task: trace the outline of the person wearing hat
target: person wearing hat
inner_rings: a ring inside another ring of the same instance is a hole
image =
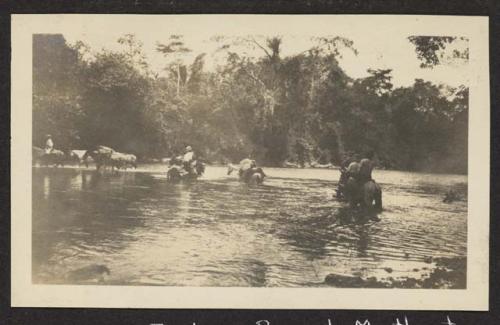
[[[187,146],[185,149],[185,152],[182,159],[183,164],[184,168],[187,172],[191,172],[192,167],[191,165],[195,158],[194,152],[191,146]]]
[[[249,163],[242,166],[240,170],[240,176],[244,181],[248,183],[253,174],[257,173],[261,174],[261,179],[263,180],[266,175],[261,168],[256,166],[256,161],[252,159],[248,159]]]
[[[50,154],[52,151],[54,147],[54,144],[52,138],[50,134],[47,134],[46,137],[45,152],[46,154]]]
[[[358,177],[361,184],[363,184],[371,180],[372,180],[372,173],[374,166],[372,159],[373,160],[374,155],[373,151],[367,151],[364,156],[365,156],[360,162],[359,173],[358,171],[359,176]]]

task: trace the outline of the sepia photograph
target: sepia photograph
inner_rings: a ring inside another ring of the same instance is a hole
[[[488,95],[488,76],[473,45],[487,43],[487,21],[470,18],[471,26],[486,26],[483,35],[472,33],[477,29],[443,23],[449,18],[325,16],[138,16],[54,15],[53,21],[37,29],[47,18],[20,15],[13,20],[22,32],[23,47],[32,53],[23,58],[28,77],[23,80],[25,112],[23,153],[27,154],[29,183],[18,184],[28,193],[29,215],[26,220],[23,264],[31,285],[46,288],[71,288],[103,290],[126,287],[129,293],[144,287],[304,289],[336,293],[337,300],[342,297],[337,289],[352,289],[353,297],[366,291],[405,295],[464,292],[482,287],[487,302],[488,211],[471,214],[475,194],[488,193],[488,152],[474,150],[476,134],[489,147],[489,105],[471,105],[480,78]],[[471,241],[472,230],[484,239]],[[22,22],[36,22],[31,30]]]

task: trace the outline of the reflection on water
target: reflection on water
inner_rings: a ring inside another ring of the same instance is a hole
[[[440,201],[450,185],[466,184],[466,177],[377,171],[374,177],[383,185],[384,211],[378,221],[360,219],[343,204],[332,199],[339,173],[333,170],[311,170],[269,169],[265,172],[270,176],[262,187],[249,187],[226,175],[223,168],[209,167],[204,178],[190,184],[167,184],[164,173],[154,166],[141,172],[113,174],[100,174],[88,170],[33,168],[33,281],[39,283],[74,283],[75,273],[82,283],[91,282],[101,276],[83,273],[101,272],[106,276],[105,284],[126,284],[188,286],[317,286],[322,284],[327,274],[374,274],[389,263],[405,266],[432,257],[466,256],[466,228],[467,206],[465,200],[448,205]]]

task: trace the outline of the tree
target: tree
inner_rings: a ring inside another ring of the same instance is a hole
[[[107,145],[119,151],[134,153],[140,157],[162,157],[176,155],[187,145],[193,146],[198,154],[209,161],[235,161],[251,156],[261,164],[278,166],[287,160],[306,166],[314,161],[339,163],[348,156],[374,150],[379,166],[398,169],[467,172],[468,87],[452,88],[417,79],[413,85],[394,89],[391,69],[368,69],[368,77],[356,79],[349,77],[339,63],[339,58],[347,51],[357,53],[351,40],[339,37],[313,38],[311,46],[298,53],[286,55],[283,51],[286,39],[279,37],[263,37],[251,36],[230,38],[216,37],[223,58],[214,70],[204,70],[206,53],[191,53],[180,35],[172,35],[165,44],[158,43],[157,50],[164,54],[167,62],[167,74],[159,75],[151,71],[139,41],[132,34],[118,38],[121,48],[115,51],[103,50],[92,52],[81,41],[69,46],[61,35],[34,36],[33,87],[33,143],[42,146],[45,133],[52,133],[59,148],[90,148],[97,145]],[[466,41],[456,38],[411,38],[425,65],[448,64],[448,55]]]
[[[147,146],[143,131],[147,128],[143,124],[143,113],[148,104],[148,96],[151,86],[151,80],[144,64],[142,64],[140,45],[134,42],[133,38],[119,38],[120,43],[126,42],[128,51],[110,51],[104,50],[97,54],[88,64],[83,75],[82,96],[82,107],[85,114],[85,136],[82,141],[86,147],[104,144],[110,146],[116,150],[138,154],[145,154],[144,150]]]
[[[400,88],[395,90],[392,99],[393,110],[392,117],[392,123],[396,126],[395,131],[396,146],[400,158],[399,163],[403,168],[412,170],[433,169],[439,168],[439,165],[446,157],[450,140],[449,130],[451,121],[448,117],[451,109],[450,103],[442,93],[440,88],[429,82],[417,79],[412,87],[408,88]]]
[[[187,79],[186,72],[186,68],[184,63],[182,59],[186,53],[192,52],[191,50],[185,46],[182,35],[171,35],[169,38],[168,43],[165,44],[157,43],[157,51],[161,52],[166,58],[170,60],[170,65],[174,65],[177,81],[177,97],[180,97],[181,84],[184,84]],[[167,69],[169,68],[167,65]]]
[[[431,68],[440,64],[449,64],[452,62],[467,62],[469,57],[468,39],[464,37],[434,36],[411,36],[407,39],[413,44],[414,44],[418,59],[422,61],[420,66],[423,68]]]
[[[56,148],[68,149],[78,144],[81,135],[78,127],[78,123],[82,115],[79,92],[80,82],[79,78],[81,65],[79,52],[68,45],[61,34],[34,34],[33,40],[33,143],[39,146],[44,146],[45,135],[49,133],[53,136]]]

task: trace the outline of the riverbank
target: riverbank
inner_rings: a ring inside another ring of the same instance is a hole
[[[342,275],[333,273],[325,276],[325,284],[335,287],[346,288],[393,288],[416,289],[466,289],[466,277],[467,259],[464,257],[454,257],[452,258],[438,258],[434,259],[430,258],[411,269],[406,271],[399,271],[389,267],[382,268],[379,276],[364,277],[361,275]]]

